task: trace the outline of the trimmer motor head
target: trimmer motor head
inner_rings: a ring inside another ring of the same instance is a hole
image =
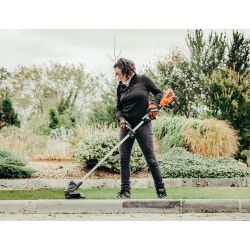
[[[69,185],[64,191],[65,199],[78,199],[85,198],[85,195],[83,193],[77,192],[75,190],[77,185],[76,182],[72,181],[71,182],[70,180]]]

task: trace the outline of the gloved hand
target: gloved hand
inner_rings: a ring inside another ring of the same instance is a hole
[[[125,131],[129,131],[126,127],[125,125],[127,125],[131,127],[131,126],[125,119],[121,119],[120,122],[120,127]]]
[[[159,110],[157,106],[158,105],[156,105],[152,103],[151,103],[148,108],[147,111],[151,120],[157,119],[156,118],[157,114]]]

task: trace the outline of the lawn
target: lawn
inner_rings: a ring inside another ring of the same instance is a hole
[[[250,199],[250,188],[238,187],[181,187],[176,188],[168,188],[168,198],[171,199]],[[38,190],[1,190],[0,195],[0,200],[23,200],[50,199],[64,199],[64,189],[40,189]],[[116,199],[116,194],[119,190],[117,189],[91,188],[93,189],[80,189],[80,192],[84,192],[86,198],[91,199]],[[132,198],[139,199],[151,199],[156,198],[154,189],[150,188],[144,188],[140,189],[132,189]]]

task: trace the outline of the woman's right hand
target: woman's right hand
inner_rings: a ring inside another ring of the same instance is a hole
[[[120,128],[121,128],[125,131],[129,131],[126,127],[126,125],[130,127],[132,126],[124,119],[121,119],[120,122]]]

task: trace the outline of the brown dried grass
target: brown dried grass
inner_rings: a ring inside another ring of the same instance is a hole
[[[202,155],[208,157],[230,156],[234,156],[237,154],[239,147],[239,138],[237,132],[225,121],[215,119],[211,118],[213,119],[197,120],[199,121],[186,129],[185,134],[185,138],[186,144],[191,152]]]
[[[74,131],[76,136],[70,141],[71,146],[73,147],[81,140],[90,136],[94,134],[98,134],[99,133],[101,134],[105,132],[112,132],[113,130],[114,129],[110,126],[104,124],[100,125],[92,125],[92,126],[81,123],[77,123],[75,128]]]
[[[28,130],[20,128],[12,127],[6,127],[2,129],[1,128],[0,137],[0,150],[4,150],[11,151],[17,154],[25,156],[29,158],[31,158],[38,154],[39,154],[44,151],[44,149],[47,143],[47,138],[43,136],[35,135]]]
[[[0,130],[0,150],[4,150],[13,152],[20,155],[24,156],[30,159],[51,160],[57,160],[68,159],[66,160],[72,159],[72,155],[69,151],[67,143],[57,140],[51,140],[48,136],[42,135],[38,135],[34,134],[31,129],[26,128],[6,127]]]

